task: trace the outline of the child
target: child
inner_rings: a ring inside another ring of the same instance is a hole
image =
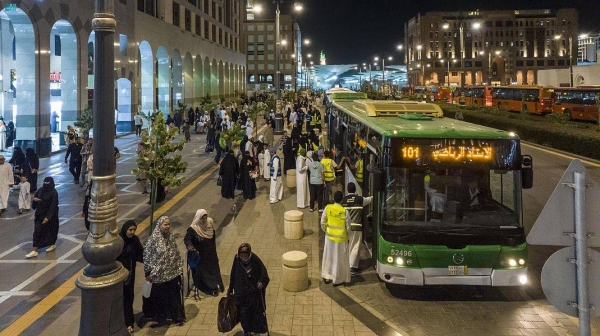
[[[24,173],[20,178],[20,184],[18,185],[20,189],[19,199],[18,203],[19,207],[19,209],[18,213],[21,214],[23,213],[23,209],[29,211],[31,206],[30,184],[28,181],[27,177]]]

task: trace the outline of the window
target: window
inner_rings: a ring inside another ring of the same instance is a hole
[[[216,43],[217,39],[217,29],[215,25],[211,25],[212,27],[212,41]]]
[[[547,62],[547,66],[555,66],[555,61],[553,60],[548,60]]]
[[[201,36],[201,19],[199,15],[195,15],[195,34],[199,36]]]
[[[185,30],[189,31],[189,32],[193,31],[191,29],[191,11],[187,9],[185,9]]]
[[[274,36],[273,34],[269,34],[268,36],[267,34],[267,39],[268,41],[272,41],[274,40]]]
[[[264,70],[265,68],[264,64],[260,63],[262,64],[258,64],[257,67],[258,70]]]
[[[127,35],[121,34],[119,34],[119,51],[121,56],[127,56],[127,42],[128,40]]]
[[[477,68],[481,68],[482,66],[482,61],[475,61],[475,67]]]
[[[173,5],[172,20],[174,26],[180,27],[180,6],[178,3],[174,2],[173,1]]]
[[[250,61],[254,61],[255,59],[255,55],[251,54],[247,55],[247,60]]]
[[[564,59],[560,59],[559,61],[558,59],[558,66],[563,66],[565,65],[565,61]]]
[[[268,64],[267,66],[267,70],[274,70],[274,65],[272,64]]]
[[[203,7],[204,13],[208,14],[209,12],[209,0],[204,0],[204,4]]]
[[[249,53],[253,53],[255,50],[255,45],[253,44],[248,44],[247,46],[247,50]]]
[[[495,24],[496,27],[503,27],[503,21],[496,21]]]
[[[516,62],[516,66],[518,67],[522,67],[524,63],[523,62],[522,60],[517,60]]]
[[[251,42],[253,43],[255,40],[254,35],[248,35],[248,43],[252,43]]]
[[[255,76],[253,75],[249,75],[248,78],[248,83],[254,83],[255,81]]]
[[[221,45],[223,45],[223,33],[222,29],[218,29],[218,37],[219,35],[218,40],[220,42],[217,42]]]
[[[218,8],[218,20],[221,24],[223,22],[222,9],[222,8],[220,5]]]
[[[544,61],[542,60],[537,60],[536,63],[537,66],[544,66]]]
[[[257,37],[257,42],[262,43],[264,43],[264,36],[263,34],[259,34]]]
[[[208,40],[209,38],[209,33],[210,31],[209,24],[208,20],[204,19],[203,18],[204,22],[204,38]]]
[[[267,60],[271,61],[274,60],[274,54],[268,54],[267,56]]]
[[[247,27],[247,31],[255,31],[255,26],[253,25],[248,25]]]
[[[248,69],[249,70],[254,70],[255,67],[254,64],[249,64],[247,65]]]
[[[217,6],[215,2],[216,1],[212,1],[211,14],[212,18],[215,19],[216,19],[216,6]]]

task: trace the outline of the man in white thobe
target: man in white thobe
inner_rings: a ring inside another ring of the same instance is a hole
[[[290,114],[289,121],[287,122],[293,126],[295,126],[297,122],[297,114],[295,110],[291,110],[293,111]]]
[[[268,147],[266,145],[265,148],[263,156],[263,176],[266,181],[269,181],[270,179],[270,152]]]
[[[264,165],[265,157],[265,151],[257,153],[258,164],[259,170],[259,177],[264,177],[265,175],[264,171],[265,163]],[[264,143],[264,136],[259,134],[258,141],[263,144],[263,148],[267,147]],[[257,150],[258,152],[258,147]]]
[[[326,233],[322,262],[322,267],[321,276],[326,284],[333,282],[334,285],[339,285],[345,283],[349,283],[351,279],[350,269],[348,261],[349,256],[348,251],[348,238],[347,233],[350,227],[350,217],[348,211],[340,204],[343,199],[343,192],[337,191],[334,195],[335,204],[330,204],[326,206],[321,218],[321,227]]]
[[[281,160],[276,154],[275,148],[270,148],[270,178],[271,182],[270,187],[270,203],[273,204],[278,202],[282,200],[283,196],[282,170]]]
[[[360,249],[362,245],[363,213],[363,208],[372,202],[373,198],[372,196],[368,197],[362,197],[356,193],[356,185],[351,181],[347,186],[348,193],[344,198],[341,205],[344,206],[350,215],[350,225],[351,229],[348,233],[349,243],[349,263],[352,276],[360,273],[359,265],[360,257]]]
[[[0,120],[0,152],[4,152],[6,148],[6,132],[7,130],[5,124],[3,120]]]
[[[296,181],[297,203],[297,207],[301,209],[306,208],[309,204],[310,199],[309,198],[308,170],[308,166],[306,162],[306,149],[299,149],[299,155],[296,160]]]
[[[10,192],[10,187],[14,185],[14,180],[13,171],[11,165],[5,162],[5,157],[2,155],[0,155],[0,217],[4,211],[5,212],[7,207],[9,194]]]

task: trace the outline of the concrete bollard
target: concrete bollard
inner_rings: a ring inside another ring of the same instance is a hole
[[[296,170],[294,169],[289,169],[287,170],[286,179],[286,186],[289,188],[296,188]]]
[[[296,240],[298,239],[302,239],[303,235],[303,212],[296,210],[292,210],[284,212],[284,237],[287,239],[292,239]]]
[[[295,292],[305,291],[308,287],[308,277],[307,254],[301,251],[290,251],[282,254],[282,279],[283,287],[286,291]]]

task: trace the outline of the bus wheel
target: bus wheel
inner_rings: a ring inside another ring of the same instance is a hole
[[[573,120],[572,117],[571,111],[567,109],[563,111],[564,115],[568,117],[568,121],[569,119],[570,121]]]

